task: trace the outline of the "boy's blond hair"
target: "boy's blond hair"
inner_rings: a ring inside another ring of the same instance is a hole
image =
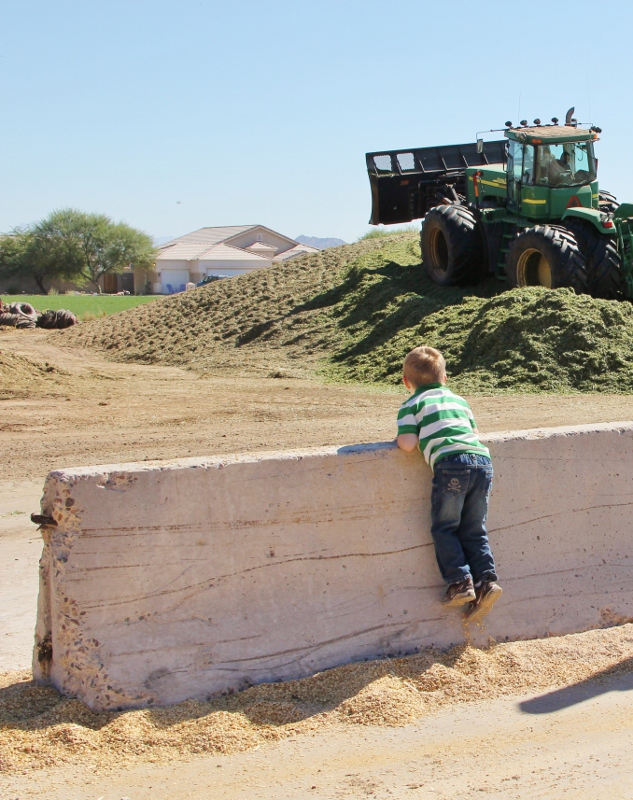
[[[429,346],[419,346],[410,351],[405,358],[403,365],[403,369],[404,375],[412,386],[416,388],[428,384],[441,382],[445,375],[445,359],[439,351]]]

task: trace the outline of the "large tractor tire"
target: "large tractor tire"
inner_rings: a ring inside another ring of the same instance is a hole
[[[599,196],[598,200],[599,210],[608,213],[614,213],[615,211],[620,205],[616,197],[611,193],[605,190],[599,190]]]
[[[477,281],[481,274],[483,251],[482,240],[475,216],[467,206],[453,204],[434,207],[427,212],[421,231],[421,248],[424,269],[429,278],[437,284],[443,286],[473,282]]]
[[[600,234],[593,225],[577,219],[567,219],[564,224],[573,233],[586,263],[588,274],[588,291],[593,297],[608,299],[620,299],[623,295],[621,260],[614,237]]]
[[[510,244],[506,262],[506,273],[510,287],[542,286],[548,288],[571,287],[578,293],[587,292],[588,286],[587,267],[575,237],[570,231],[561,226],[540,225],[522,231]]]

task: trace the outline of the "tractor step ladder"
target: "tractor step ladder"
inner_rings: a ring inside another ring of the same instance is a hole
[[[505,280],[506,276],[505,265],[510,243],[515,237],[516,233],[516,225],[512,223],[503,222],[499,252],[496,268],[496,277],[501,280]]]

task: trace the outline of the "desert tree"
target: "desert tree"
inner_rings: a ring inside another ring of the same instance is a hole
[[[42,224],[42,231],[58,229],[71,232],[73,258],[78,265],[76,277],[91,285],[100,293],[101,289],[99,281],[106,274],[122,272],[126,267],[142,269],[146,271],[152,268],[157,252],[150,237],[146,234],[124,223],[115,223],[104,214],[88,214],[70,209],[55,213]]]

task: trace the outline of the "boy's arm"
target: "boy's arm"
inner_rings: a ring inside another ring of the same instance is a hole
[[[419,446],[419,439],[417,434],[413,433],[402,433],[397,436],[396,441],[399,448],[405,452],[412,452]]]
[[[396,439],[397,446],[405,452],[413,452],[419,445],[419,430],[414,411],[408,404],[403,404],[398,412],[397,427],[398,432]]]

